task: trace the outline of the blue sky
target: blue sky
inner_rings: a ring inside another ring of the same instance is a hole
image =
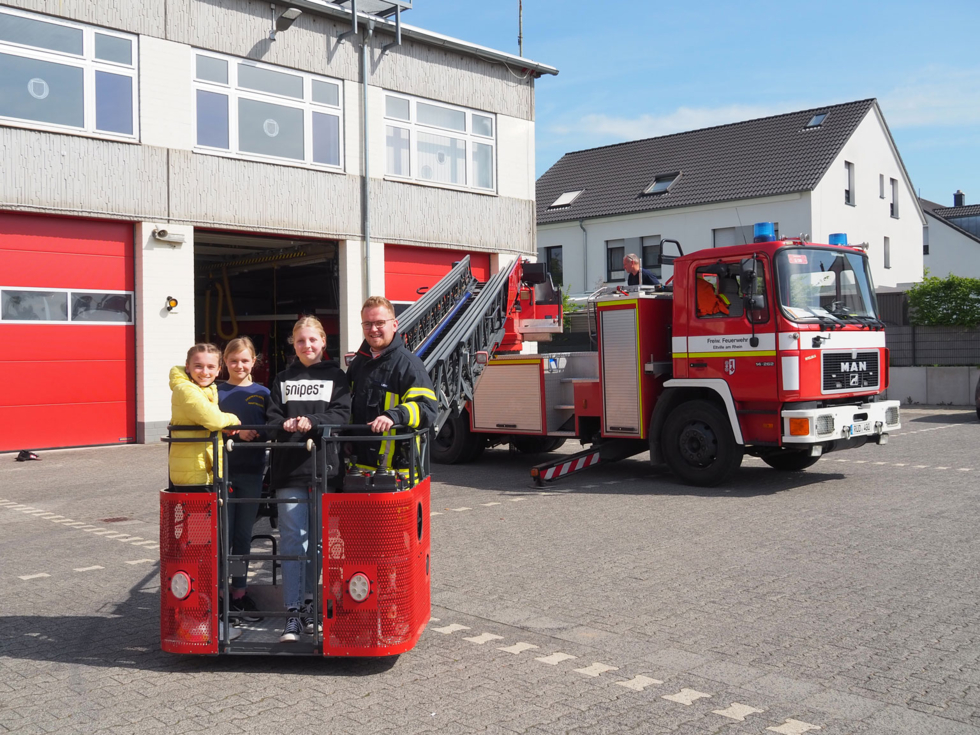
[[[978,8],[975,1],[947,0],[943,3],[899,2],[715,2],[660,3],[653,0],[524,0],[524,56],[560,69],[558,77],[544,76],[536,83],[536,176],[540,176],[565,152],[870,97],[877,97],[914,185],[923,197],[951,206],[953,191],[963,189],[967,203],[980,203],[980,38],[977,33]],[[518,0],[415,0],[404,22],[506,52],[517,53]]]

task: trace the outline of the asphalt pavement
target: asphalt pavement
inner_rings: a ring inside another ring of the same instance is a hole
[[[470,466],[434,466],[432,492],[433,618],[416,649],[389,660],[330,660],[266,657],[195,657],[164,654],[159,647],[158,492],[166,483],[166,447],[158,445],[48,451],[39,462],[16,463],[10,453],[0,457],[0,733],[255,733],[307,731],[329,733],[718,733],[980,735],[980,608],[977,590],[980,562],[980,424],[973,409],[919,408],[903,411],[903,427],[888,444],[828,455],[803,473],[780,473],[749,457],[726,486],[708,490],[685,487],[641,456],[584,472],[544,488],[533,487],[527,470],[542,459],[495,449]]]

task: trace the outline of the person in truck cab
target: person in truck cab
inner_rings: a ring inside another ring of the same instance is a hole
[[[647,269],[641,267],[641,260],[637,254],[631,253],[624,257],[623,263],[624,269],[627,274],[627,285],[650,285],[655,286],[661,283],[659,279]]]

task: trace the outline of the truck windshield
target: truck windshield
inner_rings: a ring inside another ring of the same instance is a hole
[[[776,257],[778,291],[782,308],[786,315],[795,321],[818,321],[826,323],[839,323],[844,321],[871,322],[878,323],[876,300],[867,258],[862,253],[820,248],[789,248],[780,251]]]

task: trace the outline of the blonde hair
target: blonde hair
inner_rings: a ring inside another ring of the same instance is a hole
[[[191,358],[196,354],[200,353],[215,354],[219,357],[219,366],[222,360],[222,354],[219,348],[212,343],[197,343],[188,350],[187,355],[186,362],[190,362]]]
[[[393,317],[395,317],[395,309],[391,302],[386,298],[382,296],[370,296],[364,303],[362,306],[361,312],[369,308],[382,307],[386,308]]]
[[[230,340],[224,348],[223,359],[226,363],[230,356],[244,350],[248,350],[252,354],[253,361],[258,362],[259,357],[257,353],[254,344],[248,336],[243,336]]]
[[[294,337],[298,331],[304,328],[309,328],[313,329],[319,333],[322,339],[326,342],[326,336],[325,331],[319,319],[314,316],[303,316],[293,325],[292,334]]]

